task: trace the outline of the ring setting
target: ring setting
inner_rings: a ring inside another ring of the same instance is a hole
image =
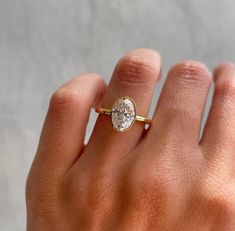
[[[136,105],[134,101],[134,100],[127,96],[125,96],[117,99],[112,106],[111,109],[101,108],[96,108],[95,112],[102,114],[110,115],[111,117],[111,121],[113,129],[119,132],[124,132],[130,129],[136,120],[137,121],[142,122],[146,124],[151,124],[151,120],[142,116],[138,116],[136,112]]]

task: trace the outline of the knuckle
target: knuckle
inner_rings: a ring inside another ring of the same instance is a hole
[[[105,205],[108,200],[108,197],[106,197],[104,192],[98,189],[97,191],[97,187],[91,188],[89,188],[87,192],[86,204],[90,211],[95,210],[101,207],[101,205]]]
[[[125,185],[127,187],[127,191],[126,198],[129,204],[133,204],[135,209],[142,208],[148,209],[156,211],[156,210],[160,211],[164,210],[164,207],[168,204],[173,192],[174,187],[174,197],[177,198],[177,191],[174,186],[174,182],[171,175],[165,171],[158,170],[152,168],[144,169],[140,168],[136,168],[131,171],[126,179],[127,181]]]
[[[93,175],[91,176],[86,173],[82,173],[81,176],[78,177],[69,183],[72,184],[69,188],[69,192],[70,198],[76,198],[76,202],[79,207],[85,208],[89,211],[95,211],[106,205],[108,205],[112,203],[112,198],[111,193],[112,189],[111,185],[112,183],[108,180]]]
[[[233,72],[234,68],[234,64],[230,62],[223,62],[225,63],[221,63],[216,66],[214,70],[214,73],[216,77],[219,75],[224,75],[222,74],[226,71],[230,71],[229,72],[232,70]]]
[[[79,101],[79,93],[77,90],[73,89],[61,88],[62,89],[58,89],[52,96],[50,102],[50,109],[55,111],[57,112],[66,111],[72,109],[78,105]]]
[[[55,185],[55,183],[50,180],[50,184],[52,187],[43,184],[40,181],[36,183],[36,179],[29,176],[26,183],[26,200],[27,210],[28,210],[32,213],[34,213],[40,215],[47,214],[53,212],[56,205],[57,198],[58,196],[57,189]]]
[[[147,83],[152,82],[156,79],[156,74],[160,71],[156,68],[148,61],[138,56],[137,56],[130,55],[125,57],[120,60],[119,61],[115,69],[115,79],[116,79],[122,82],[134,84],[143,84]]]
[[[31,177],[30,175],[29,175],[26,182],[26,201],[27,205],[31,205],[30,206],[34,204],[35,201],[36,203],[36,199],[38,192],[37,188],[34,186],[34,182]]]
[[[235,216],[235,204],[234,195],[231,195],[229,188],[231,188],[230,186],[226,185],[217,184],[213,183],[213,179],[209,181],[211,182],[205,181],[200,185],[200,187],[198,195],[200,203],[200,204],[204,205],[208,208],[209,208],[213,211],[217,212],[221,212],[224,214],[234,214]]]
[[[137,198],[139,194],[140,196],[146,198],[150,198],[154,199],[156,195],[157,197],[157,201],[161,200],[161,201],[167,198],[167,197],[171,191],[172,181],[171,176],[170,176],[166,173],[155,172],[154,170],[146,169],[141,169],[143,170],[139,170],[136,172],[132,172],[129,177],[129,182],[128,184],[133,191],[133,194],[137,194]],[[156,194],[157,191],[157,196]]]
[[[230,62],[225,62],[227,63],[222,63],[216,66],[216,68],[214,70],[214,75],[215,81],[220,81],[221,77],[223,80],[224,76],[226,78],[228,76],[234,77],[235,73],[235,66],[234,64]]]
[[[45,215],[53,212],[56,205],[56,202],[55,197],[51,197],[49,196],[45,193],[38,193],[31,189],[26,189],[26,202],[27,210],[31,212],[33,214],[41,215]]]
[[[233,78],[226,78],[225,80],[221,81],[222,82],[216,84],[215,93],[217,95],[221,97],[226,97],[227,99],[227,97],[231,98],[230,97],[234,98],[235,96],[235,82]]]
[[[234,214],[235,216],[235,211],[234,202],[228,195],[224,193],[225,194],[219,193],[221,194],[214,192],[212,195],[211,192],[207,192],[206,194],[205,192],[201,198],[202,204],[205,204],[207,208],[211,208],[213,211],[217,212],[221,212],[224,214]]]
[[[87,82],[91,81],[95,82],[97,86],[98,85],[99,85],[105,89],[106,87],[106,83],[104,79],[103,80],[102,76],[94,72],[86,72],[88,73],[84,73],[76,77],[75,76],[75,80],[77,78],[79,80],[84,78],[85,79],[89,81]],[[77,89],[76,91],[78,92]],[[80,90],[82,90],[81,88]]]
[[[176,81],[181,81],[182,84],[201,84],[199,85],[206,84],[206,85],[211,81],[211,77],[207,68],[205,65],[199,62],[193,61],[184,61],[184,62],[177,64],[170,69],[169,73],[169,77],[177,79]]]

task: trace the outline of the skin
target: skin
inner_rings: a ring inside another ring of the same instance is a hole
[[[84,140],[89,114],[92,108],[98,105],[109,108],[119,96],[128,96],[135,100],[138,115],[148,115],[155,86],[161,75],[161,57],[156,51],[145,49],[138,49],[129,53],[117,63],[111,80],[108,87],[99,75],[92,73],[84,74],[67,82],[53,94],[43,128],[37,152],[28,177],[26,189],[27,215],[27,231],[68,230],[98,230],[143,230],[180,231],[235,230],[235,85],[235,67],[232,63],[219,64],[212,75],[202,63],[191,61],[185,61],[175,65],[170,69],[157,106],[152,119],[153,123],[148,129],[144,129],[144,124],[136,122],[131,129],[124,133],[114,132],[108,115],[99,115],[89,142],[85,145]],[[209,88],[213,81],[215,86],[213,100],[207,122],[200,140],[200,126]]]

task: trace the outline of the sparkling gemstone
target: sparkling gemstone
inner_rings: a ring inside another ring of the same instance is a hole
[[[112,107],[111,115],[111,119],[112,123],[114,129],[118,131],[123,132],[130,128],[133,123],[134,123],[136,115],[135,105],[133,101],[129,98],[125,97],[123,97],[116,100]]]

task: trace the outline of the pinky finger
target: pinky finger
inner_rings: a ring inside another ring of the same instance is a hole
[[[106,86],[105,82],[96,74],[85,74],[71,80],[58,89],[53,95],[51,99],[49,108],[42,131],[38,149],[32,168],[39,170],[40,174],[46,173],[50,178],[54,175],[59,176],[69,168],[81,153],[83,149],[86,128],[91,108],[104,93]]]

